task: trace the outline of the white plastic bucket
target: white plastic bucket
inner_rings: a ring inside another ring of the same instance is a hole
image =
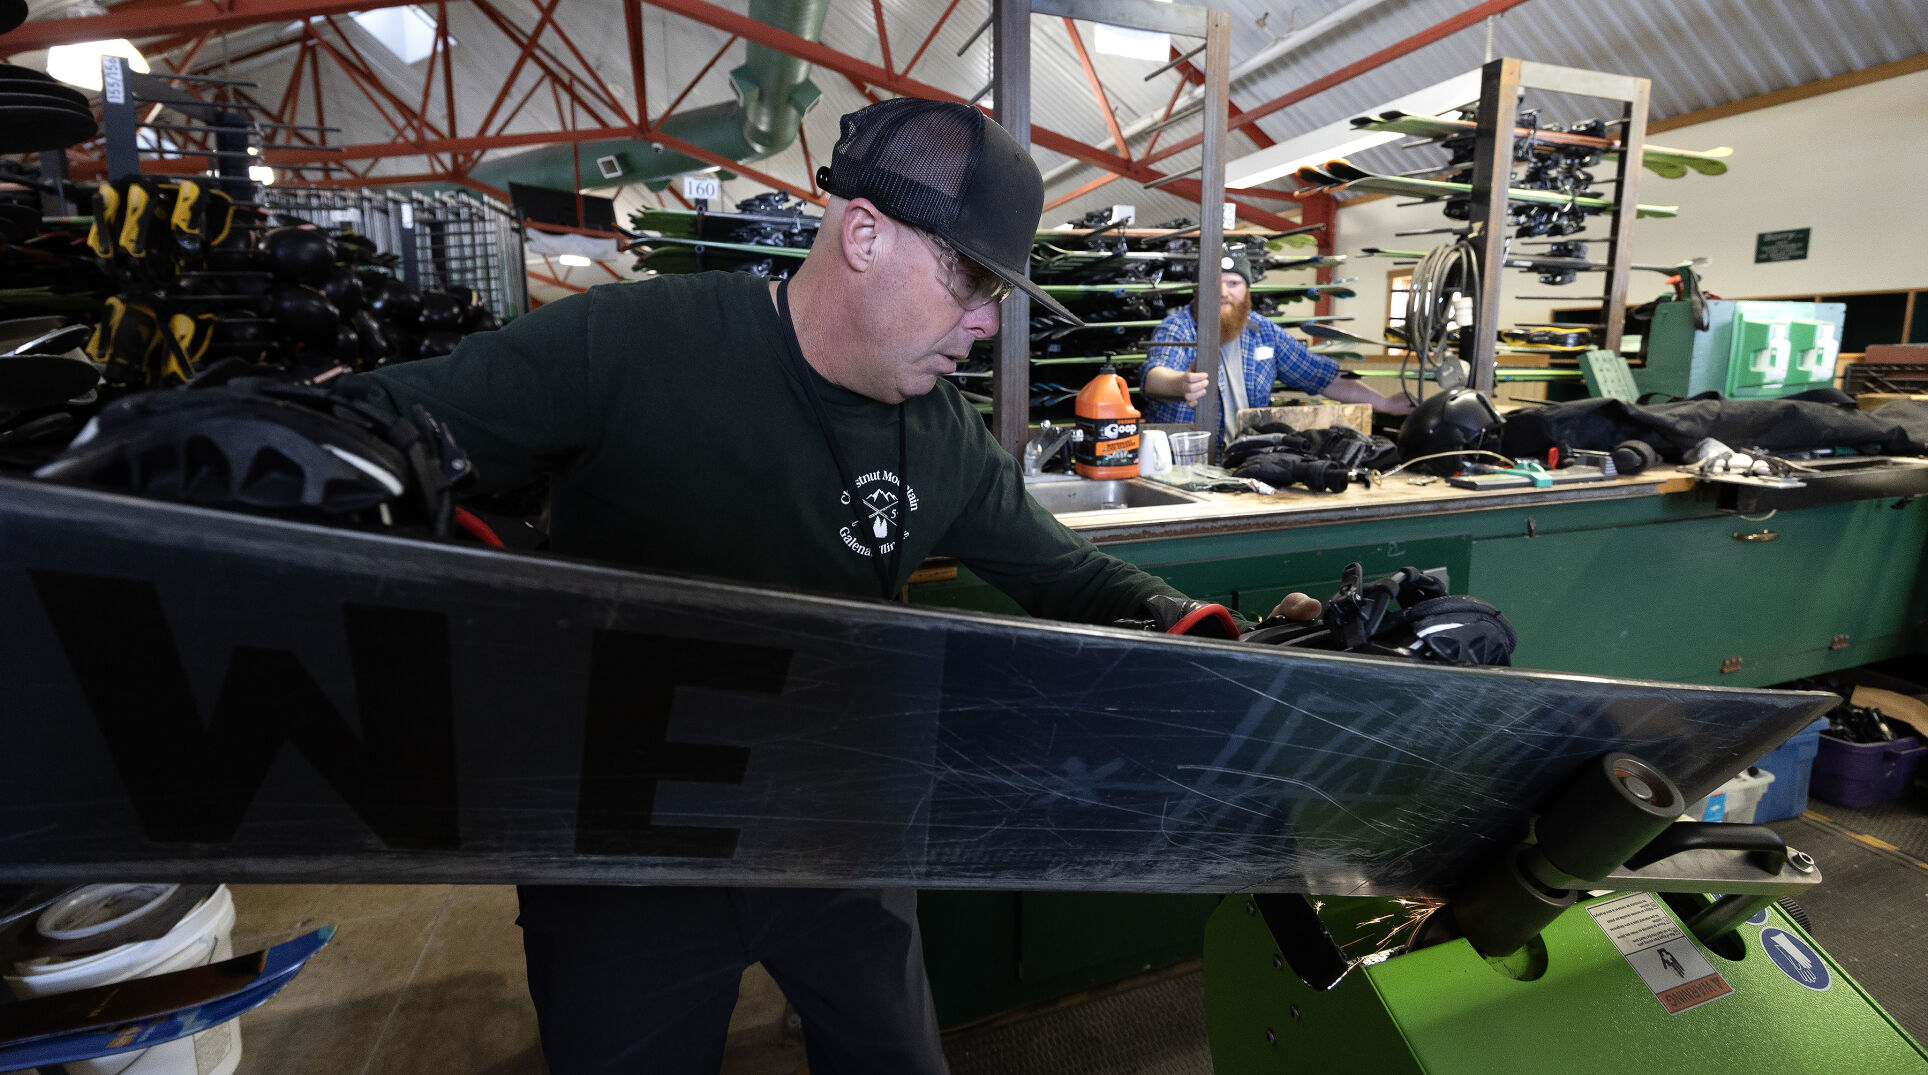
[[[202,965],[231,958],[235,910],[230,892],[223,884],[196,906],[165,936],[79,957],[47,957],[15,963],[3,980],[18,999],[71,991]],[[147,1048],[64,1065],[71,1075],[231,1075],[239,1065],[241,1046],[238,1022],[232,1020],[190,1036]],[[164,897],[171,885],[92,885],[43,911],[39,929],[49,935],[105,931],[118,920]]]

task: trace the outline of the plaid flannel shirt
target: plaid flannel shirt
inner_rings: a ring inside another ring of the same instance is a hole
[[[1286,388],[1319,395],[1340,373],[1339,362],[1327,356],[1316,355],[1274,323],[1253,312],[1239,336],[1244,368],[1247,399],[1254,408],[1268,405],[1274,381],[1283,382]],[[1182,307],[1169,314],[1154,332],[1143,369],[1164,368],[1191,370],[1195,347],[1158,347],[1160,341],[1195,341],[1197,326],[1190,307]],[[1191,423],[1194,419],[1195,407],[1180,401],[1148,400],[1144,418],[1149,423]]]

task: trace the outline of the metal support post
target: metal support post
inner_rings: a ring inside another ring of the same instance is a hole
[[[993,433],[1000,445],[1015,457],[1021,458],[1028,435],[1030,367],[1029,330],[1031,307],[1028,295],[1018,289],[1001,305],[993,383]],[[993,116],[1028,153],[1031,140],[1030,103],[1030,0],[993,0]]]
[[[1619,155],[1614,191],[1618,209],[1614,216],[1609,244],[1602,324],[1603,332],[1600,347],[1618,355],[1623,336],[1632,252],[1631,243],[1633,230],[1638,214],[1637,182],[1640,177],[1649,103],[1650,82],[1641,78],[1625,106],[1621,129],[1622,151]]]
[[[1223,252],[1223,209],[1228,107],[1230,15],[1222,10],[1206,11],[1205,101],[1201,167],[1199,256],[1196,295],[1197,343],[1193,371],[1206,373],[1210,387],[1195,409],[1194,428],[1212,431],[1219,429],[1220,332],[1218,315],[1221,286],[1220,264]]]
[[[1472,320],[1472,348],[1467,360],[1471,366],[1471,386],[1483,395],[1493,395],[1498,341],[1497,320],[1507,240],[1508,201],[1520,84],[1520,61],[1512,57],[1492,60],[1483,67],[1470,207],[1474,241],[1479,244],[1480,291]]]
[[[43,217],[66,217],[72,212],[67,190],[70,177],[65,149],[41,151],[38,156],[39,168],[43,181],[52,189],[41,192],[41,210]]]

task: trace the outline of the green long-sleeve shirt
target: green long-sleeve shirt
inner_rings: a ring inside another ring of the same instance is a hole
[[[510,489],[551,474],[551,548],[558,553],[643,567],[841,595],[875,597],[884,589],[872,559],[872,534],[902,545],[893,591],[930,554],[956,557],[1036,616],[1093,623],[1138,614],[1145,597],[1175,590],[1074,535],[1026,494],[1017,463],[994,442],[979,416],[947,381],[902,405],[908,442],[905,473],[898,475],[898,408],[844,390],[807,369],[807,386],[785,353],[781,325],[763,281],[745,274],[710,273],[604,286],[543,307],[501,330],[470,337],[451,355],[368,373],[399,409],[418,402],[446,425],[474,461],[482,489]],[[805,391],[819,393],[850,468],[856,494],[848,497]]]

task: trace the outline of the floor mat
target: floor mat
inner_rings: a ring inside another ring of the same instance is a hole
[[[1915,856],[1869,845],[1836,819],[1830,820],[1811,814],[1770,824],[1789,844],[1815,857],[1825,880],[1797,900],[1811,917],[1815,939],[1916,1041],[1928,1041],[1928,978],[1920,972],[1920,954],[1928,944],[1928,871]],[[1815,804],[1817,811],[1828,811],[1826,804]]]
[[[1860,808],[1838,806],[1810,797],[1809,810],[1851,832],[1873,837],[1918,861],[1928,862],[1928,788],[1917,780],[1901,798]]]
[[[943,1042],[953,1075],[1020,1075],[1024,1073],[1076,1075],[1210,1075],[1212,1069],[1206,1037],[1201,970],[1195,965],[1133,988],[1121,989],[947,1035]]]

